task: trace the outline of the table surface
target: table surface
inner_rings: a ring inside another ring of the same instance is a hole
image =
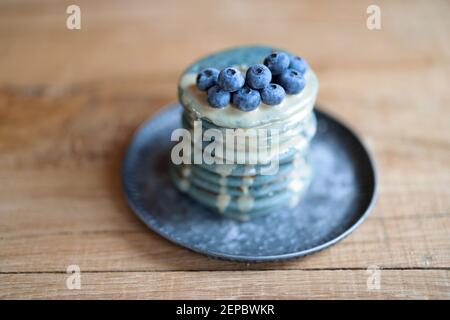
[[[171,1],[77,1],[81,9],[81,30],[67,30],[66,24],[68,1],[8,1],[0,2],[0,298],[217,298],[222,299],[257,298],[375,298],[450,299],[450,97],[449,92],[450,56],[450,2],[443,1],[376,1],[381,9],[381,30],[369,30],[366,25],[368,1]],[[307,58],[317,72],[321,85],[318,101],[325,110],[345,121],[361,135],[373,153],[380,175],[379,198],[371,215],[349,238],[322,252],[289,262],[246,264],[211,259],[177,246],[149,231],[129,209],[123,197],[119,175],[125,148],[137,126],[167,104],[176,100],[176,83],[183,68],[200,56],[222,48],[250,43],[265,43],[287,48]],[[66,285],[69,265],[78,265],[81,272],[80,290]],[[379,276],[379,286],[369,285]]]

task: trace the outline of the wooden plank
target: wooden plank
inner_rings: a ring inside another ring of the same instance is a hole
[[[252,43],[271,43],[289,48],[304,55],[320,70],[339,66],[344,68],[364,65],[383,70],[389,66],[404,66],[403,70],[416,65],[417,61],[431,63],[450,55],[446,41],[450,24],[446,17],[448,10],[448,1],[437,1],[430,5],[421,1],[412,1],[406,6],[400,1],[376,1],[382,9],[382,31],[369,31],[366,27],[366,7],[373,2],[346,0],[338,2],[326,1],[317,4],[313,2],[283,1],[283,5],[275,6],[272,0],[251,0],[244,3],[234,2],[218,10],[213,2],[195,0],[187,4],[180,1],[150,2],[138,1],[132,6],[122,2],[80,0],[76,3],[81,7],[83,15],[81,31],[69,31],[65,28],[66,6],[49,1],[40,1],[38,5],[32,1],[2,1],[0,13],[0,38],[5,49],[1,50],[0,69],[0,83],[14,84],[61,83],[89,81],[93,79],[112,78],[146,77],[153,74],[169,74],[174,80],[184,67],[201,55],[229,46]],[[257,33],[250,26],[256,23],[260,26]],[[418,17],[412,27],[410,17]],[[274,23],[260,23],[261,19]],[[233,24],[233,33],[228,27]]]
[[[373,285],[367,286],[368,277],[372,275],[365,270],[315,271],[298,271],[199,272],[107,273],[81,273],[81,290],[68,290],[66,286],[67,274],[58,273],[54,274],[18,274],[0,275],[0,299],[27,298],[37,299],[41,298],[60,299],[185,299],[334,299],[380,299],[384,298],[395,299],[450,299],[450,287],[449,282],[450,270],[430,270],[426,271],[416,270],[381,270],[379,290]]]

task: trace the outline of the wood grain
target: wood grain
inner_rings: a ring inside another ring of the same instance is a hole
[[[450,295],[448,283],[450,274],[448,270],[430,270],[426,272],[419,270],[385,270],[381,272],[380,289],[373,288],[369,290],[366,284],[367,274],[364,270],[310,271],[286,271],[272,270],[274,271],[194,272],[108,273],[82,273],[80,290],[67,290],[66,285],[66,274],[16,274],[0,275],[0,298],[19,298],[25,296],[32,298],[85,299],[100,299],[104,298],[115,299],[230,299],[323,299],[327,298],[340,299],[356,298],[363,299],[449,299]],[[16,288],[11,293],[10,287]]]
[[[447,87],[450,68],[450,6],[446,1],[410,1],[407,6],[401,1],[377,1],[382,11],[382,30],[370,32],[365,25],[367,1],[232,1],[132,1],[78,1],[82,11],[82,30],[70,31],[65,28],[65,1],[11,1],[0,2],[0,298],[226,298],[310,298],[395,298],[450,298],[450,95]],[[151,232],[135,218],[123,199],[119,177],[119,171],[127,143],[138,125],[176,98],[176,81],[184,67],[203,54],[226,47],[250,43],[268,43],[287,48],[306,57],[318,74],[321,85],[318,101],[322,108],[346,122],[361,135],[373,153],[380,175],[379,197],[372,215],[354,234],[330,249],[302,259],[278,263],[246,264],[210,259],[176,246]],[[79,265],[82,273],[82,290],[65,289],[66,268],[73,263]],[[368,290],[366,268],[372,265],[380,266],[382,279],[380,290]]]

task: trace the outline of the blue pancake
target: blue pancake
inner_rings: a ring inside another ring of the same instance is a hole
[[[184,179],[191,185],[195,185],[215,193],[224,192],[232,196],[242,196],[248,194],[252,196],[258,197],[271,194],[287,188],[301,178],[301,174],[309,173],[309,168],[306,161],[303,161],[302,165],[293,166],[293,165],[286,166],[286,170],[276,175],[259,176],[257,175],[240,177],[232,176],[225,177],[206,171],[199,167],[189,165],[189,169],[185,171],[186,165],[175,166],[175,171],[181,181]],[[296,169],[298,172],[294,174],[291,172]]]
[[[191,174],[205,180],[210,181],[213,183],[218,183],[225,178],[227,185],[234,187],[242,187],[251,178],[251,185],[254,186],[271,183],[280,179],[281,178],[285,178],[291,174],[294,168],[294,164],[291,162],[281,165],[278,169],[277,174],[264,175],[260,174],[251,174],[238,176],[234,176],[230,174],[221,174],[207,170],[200,166],[191,166]],[[302,161],[306,163],[306,160]],[[238,164],[233,166],[239,166]]]
[[[282,131],[279,131],[279,135],[280,143],[294,136],[300,136],[310,141],[314,135],[317,124],[316,117],[312,111],[306,118],[299,122],[294,122],[288,125],[282,127]],[[204,132],[210,129],[216,130],[220,130],[225,137],[225,130],[229,128],[219,127],[213,124],[209,121],[205,119],[202,119],[202,131]],[[193,130],[192,119],[191,120],[185,111],[182,117],[182,123],[183,127],[189,130]],[[272,138],[269,136],[266,140],[270,142]]]
[[[282,206],[296,205],[310,182],[311,172],[308,158],[309,144],[316,131],[317,122],[312,108],[317,90],[317,81],[312,71],[305,75],[306,86],[301,94],[291,96],[284,109],[274,107],[262,106],[261,113],[237,111],[228,106],[224,110],[214,109],[206,104],[206,93],[195,88],[195,78],[197,73],[206,68],[222,69],[231,66],[249,66],[260,63],[274,50],[286,52],[277,48],[262,46],[253,46],[225,50],[208,56],[194,63],[185,70],[180,78],[179,91],[180,102],[185,110],[182,115],[181,126],[193,134],[195,121],[201,121],[201,129],[203,133],[210,129],[218,130],[223,134],[228,129],[258,129],[277,130],[278,136],[277,140],[272,136],[263,137],[269,146],[277,142],[280,148],[275,150],[279,169],[269,174],[264,174],[271,164],[251,163],[247,162],[234,164],[193,164],[171,165],[170,175],[178,189],[203,205],[221,214],[240,220],[245,220],[272,212]],[[202,141],[198,144],[192,144],[191,149],[203,152],[210,142]],[[238,145],[239,152],[249,156],[250,149]],[[234,141],[230,147],[223,137],[225,150],[234,147]],[[263,115],[268,114],[266,119]]]
[[[261,196],[243,192],[239,193],[232,193],[228,188],[226,193],[222,192],[217,192],[211,185],[207,186],[202,186],[198,184],[192,179],[185,180],[179,175],[173,166],[170,171],[170,175],[178,188],[203,205],[207,207],[212,208],[219,213],[223,215],[244,221],[249,219],[269,213],[282,205],[287,205],[288,208],[297,204],[301,196],[308,186],[310,181],[309,171],[304,174],[301,181],[302,185],[294,192],[290,187],[282,187],[279,189],[275,189],[270,192],[267,189],[263,190],[265,194]],[[190,182],[186,185],[186,181]]]
[[[297,153],[307,154],[310,141],[314,135],[317,124],[317,120],[313,112],[308,117],[307,129],[303,127],[298,134],[305,139],[305,147],[301,150],[295,148],[291,148],[282,153],[278,154],[278,162],[280,167],[291,162],[299,154]],[[263,165],[262,164],[258,164],[242,165],[238,164],[233,166],[233,169],[229,173],[229,175],[234,176],[242,176],[246,175],[250,172],[254,174],[260,174],[272,164],[268,163]],[[216,173],[220,170],[221,165],[217,164],[208,164],[202,163],[197,165],[202,167],[206,170]],[[203,141],[203,147],[205,147],[211,142]],[[190,161],[193,162],[193,156]],[[208,121],[203,121],[204,123]]]

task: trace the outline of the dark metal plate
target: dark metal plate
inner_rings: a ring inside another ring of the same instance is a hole
[[[165,109],[140,127],[131,142],[124,161],[122,176],[125,194],[130,206],[137,215],[149,228],[171,241],[197,252],[220,258],[250,262],[283,260],[310,254],[332,245],[350,234],[368,215],[374,203],[376,192],[376,176],[374,164],[367,150],[355,134],[344,125],[323,112],[316,110],[318,121],[318,131],[311,145],[311,161],[313,172],[312,183],[298,206],[293,209],[280,209],[267,216],[246,222],[241,222],[222,217],[216,213],[210,211],[179,192],[173,185],[169,177],[168,168],[172,144],[170,137],[173,129],[180,127],[181,106],[175,105]]]

